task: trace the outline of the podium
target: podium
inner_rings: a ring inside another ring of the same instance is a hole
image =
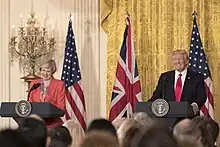
[[[62,117],[64,115],[64,111],[47,102],[30,102],[31,106],[31,113],[29,114],[35,114],[40,116],[41,118],[46,119],[51,118]],[[22,119],[22,118],[17,114],[15,109],[17,102],[2,102],[1,105],[0,112],[0,116],[3,117],[13,117],[13,118],[19,125],[19,120]]]
[[[165,116],[161,117],[156,116],[152,111],[152,107],[151,109],[153,102],[151,101],[147,101],[149,102],[138,102],[135,107],[135,112],[144,112],[148,114],[149,116],[157,121],[161,121],[164,122],[171,127],[172,127],[180,120],[186,118],[193,118],[194,116],[193,110],[191,105],[187,102],[178,102],[172,101],[168,102],[169,106],[169,108],[168,112]]]

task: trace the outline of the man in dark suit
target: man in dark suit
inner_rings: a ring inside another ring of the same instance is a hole
[[[179,102],[182,101],[186,101],[190,103],[192,105],[194,113],[197,114],[200,108],[202,107],[206,100],[206,96],[204,84],[204,80],[203,76],[190,70],[187,68],[189,61],[188,53],[184,50],[177,50],[172,53],[172,59],[175,70],[169,71],[161,74],[156,89],[153,93],[153,95],[150,100],[163,99],[167,100],[168,101],[175,101]]]

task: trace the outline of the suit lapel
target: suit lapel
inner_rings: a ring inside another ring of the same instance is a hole
[[[184,97],[186,92],[188,89],[189,87],[190,89],[190,77],[191,79],[190,74],[188,69],[187,72],[185,79],[184,85],[182,90],[181,101],[182,101],[186,98]]]
[[[175,77],[175,71],[174,69],[171,75],[171,86],[172,92],[171,93],[171,97],[174,102],[175,98],[175,93],[174,89]]]
[[[171,94],[170,98],[172,102],[173,101],[175,100],[175,93],[174,89],[175,75],[175,71],[172,71],[170,75],[169,74],[170,78],[169,76],[170,82],[169,80],[170,85],[169,83],[170,87],[169,85],[170,90],[168,90],[172,92],[169,94]]]

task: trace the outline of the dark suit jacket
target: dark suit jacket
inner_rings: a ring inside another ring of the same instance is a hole
[[[190,104],[194,102],[196,102],[200,109],[201,107],[205,102],[206,100],[206,93],[205,89],[204,80],[203,76],[188,69],[187,72],[185,82],[182,91],[181,101],[188,101]],[[159,79],[158,84],[155,91],[154,90],[153,95],[150,100],[154,100],[159,98],[164,99],[168,101],[175,101],[174,83],[175,79],[175,71],[173,70],[161,74],[160,78]]]

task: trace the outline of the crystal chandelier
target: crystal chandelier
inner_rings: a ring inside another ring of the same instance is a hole
[[[51,29],[47,29],[44,23],[44,26],[40,26],[40,24],[34,12],[32,10],[25,25],[23,23],[23,19],[21,19],[21,25],[22,26],[18,27],[18,33],[16,37],[16,33],[15,26],[12,26],[12,32],[11,37],[9,43],[9,50],[12,63],[15,59],[19,59],[19,63],[20,67],[27,75],[22,78],[26,81],[38,78],[35,73],[36,69],[39,65],[40,61],[45,59],[46,58],[52,57],[55,50],[54,28],[53,26]]]

